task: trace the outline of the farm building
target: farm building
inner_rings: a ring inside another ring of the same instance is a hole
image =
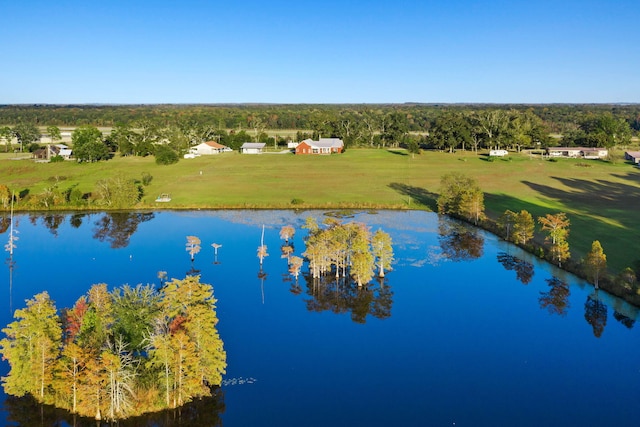
[[[241,153],[246,154],[259,154],[263,153],[264,148],[266,144],[265,143],[261,143],[245,142],[241,147]]]
[[[302,140],[295,149],[295,154],[324,154],[341,153],[344,148],[344,144],[342,140],[338,138],[322,138],[318,141],[314,141],[310,139]]]
[[[640,151],[628,151],[626,152],[625,153],[625,159],[631,161],[636,164],[640,166]]]
[[[208,155],[217,154],[228,151],[232,151],[230,147],[225,146],[214,141],[208,141],[192,147],[190,151],[195,154],[202,155]]]
[[[72,150],[63,144],[58,144],[54,145],[48,144],[43,148],[37,149],[32,153],[32,157],[37,160],[47,160],[47,161],[56,156],[60,156],[66,160],[69,160],[72,154]]]
[[[608,157],[608,150],[604,148],[597,148],[575,147],[548,147],[547,152],[548,156],[553,157],[578,158],[593,159],[602,159]]]

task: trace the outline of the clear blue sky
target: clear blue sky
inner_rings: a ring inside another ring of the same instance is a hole
[[[406,1],[350,0],[298,1],[94,0],[0,0],[0,103],[233,103],[256,102],[285,103],[401,103],[406,102],[571,103],[640,102],[640,4],[638,0],[530,1]]]

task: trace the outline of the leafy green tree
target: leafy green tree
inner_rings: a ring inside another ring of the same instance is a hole
[[[129,208],[134,206],[140,200],[141,192],[140,186],[132,179],[127,179],[121,176],[115,176],[111,178],[100,180],[96,183],[95,197],[98,203],[111,208]]]
[[[134,145],[136,141],[136,135],[130,126],[120,123],[113,128],[111,132],[110,137],[112,141],[116,146],[116,150],[120,153],[121,156],[134,155]]]
[[[599,287],[599,278],[605,273],[607,266],[607,258],[599,241],[597,240],[592,242],[591,250],[587,254],[583,262],[583,266],[587,274],[594,284],[597,290]]]
[[[155,320],[159,313],[159,309],[160,295],[157,293],[152,285],[144,285],[140,284],[135,287],[131,287],[127,285],[117,289],[112,292],[114,317],[117,321],[113,328],[115,336],[122,337],[127,346],[128,350],[135,353],[143,350],[146,344],[145,341],[148,331],[152,331],[155,324]]]
[[[52,125],[53,126],[48,126],[46,129],[46,133],[48,134],[50,138],[52,143],[55,143],[55,141],[60,141],[62,138],[60,129],[56,126]]]
[[[452,153],[456,148],[460,147],[464,150],[466,145],[472,143],[470,124],[462,114],[457,112],[448,112],[436,118],[433,123],[429,131],[429,140],[435,148],[446,149]]]
[[[110,155],[109,149],[103,140],[103,136],[99,129],[93,126],[81,126],[74,130],[72,134],[73,154],[75,158],[79,161],[93,162],[108,159]]]
[[[521,210],[521,212],[517,214],[515,222],[513,228],[513,238],[515,242],[522,245],[526,245],[528,241],[532,239],[534,235],[535,228],[535,224],[532,216],[529,212],[525,210]]]
[[[458,172],[453,172],[443,175],[441,182],[440,194],[437,200],[439,214],[447,214],[473,221],[476,223],[484,216],[484,196],[475,179]]]
[[[155,158],[156,164],[163,165],[168,165],[177,163],[179,161],[179,157],[178,153],[167,145],[159,145],[155,147]]]
[[[36,125],[32,123],[28,122],[21,122],[13,128],[13,133],[17,139],[20,146],[20,152],[24,151],[24,145],[28,146],[33,143],[40,140],[41,135],[40,131]]]
[[[5,142],[5,152],[9,152],[14,135],[14,134],[11,128],[7,126],[2,126],[4,127],[0,127],[0,140],[4,140]]]
[[[611,113],[607,113],[589,118],[582,123],[581,128],[585,131],[587,141],[590,146],[611,148],[617,145],[627,145],[630,141],[632,136],[630,127],[626,120],[614,117]]]
[[[11,323],[1,331],[7,336],[0,341],[0,355],[9,362],[11,369],[8,375],[2,378],[5,391],[9,395],[20,396],[30,394],[42,402],[52,402],[52,391],[50,387],[54,373],[55,361],[59,358],[62,341],[62,331],[58,314],[54,303],[46,291],[35,295],[33,299],[27,300],[27,308],[16,310],[14,316],[17,320]]]

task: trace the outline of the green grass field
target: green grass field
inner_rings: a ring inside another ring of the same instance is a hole
[[[140,180],[144,171],[154,176],[139,207],[144,209],[271,208],[356,208],[434,209],[442,174],[452,171],[459,171],[476,178],[485,193],[486,214],[494,219],[507,209],[514,211],[526,209],[536,218],[547,213],[566,212],[571,221],[569,241],[573,258],[578,259],[584,255],[594,240],[601,240],[612,270],[619,271],[640,259],[640,228],[638,224],[640,208],[640,169],[621,161],[613,162],[562,159],[554,162],[517,154],[490,162],[487,157],[469,152],[456,153],[424,152],[414,157],[404,152],[370,149],[352,149],[340,155],[324,156],[296,156],[288,154],[243,155],[232,153],[181,160],[177,165],[157,166],[153,158],[117,157],[110,161],[91,164],[63,163],[35,163],[29,160],[10,160],[14,155],[0,155],[0,182],[18,191],[29,189],[31,194],[36,194],[57,180],[60,188],[65,189],[75,185],[83,192],[92,192],[97,180],[117,175]],[[173,200],[168,203],[155,203],[155,197],[168,192]]]

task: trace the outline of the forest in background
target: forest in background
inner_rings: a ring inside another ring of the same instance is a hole
[[[272,142],[276,145],[292,138],[291,132],[276,136],[278,131],[295,130],[295,139],[327,137],[343,138],[346,147],[392,147],[450,149],[509,147],[514,149],[543,147],[558,144],[569,146],[626,146],[640,130],[640,104],[415,104],[331,104],[323,105],[301,104],[161,104],[157,105],[0,105],[0,126],[18,126],[22,125],[70,127],[91,126],[112,128],[122,135],[133,129],[147,141],[165,141],[184,149],[207,140],[215,140],[234,148],[248,141]]]

